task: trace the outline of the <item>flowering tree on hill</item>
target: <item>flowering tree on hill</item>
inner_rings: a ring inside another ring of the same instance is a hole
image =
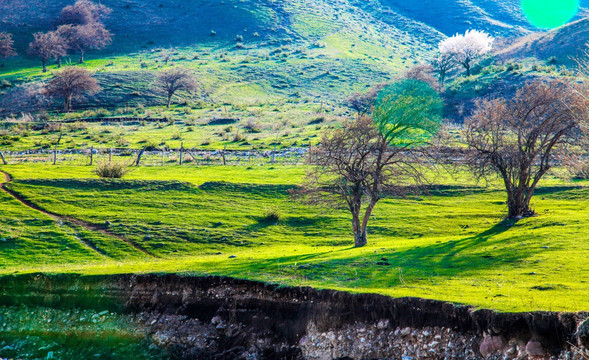
[[[439,47],[439,52],[443,55],[450,55],[454,60],[465,68],[467,76],[470,76],[472,62],[487,54],[491,51],[494,40],[495,39],[483,31],[473,30],[469,30],[462,34],[457,34],[440,42]]]

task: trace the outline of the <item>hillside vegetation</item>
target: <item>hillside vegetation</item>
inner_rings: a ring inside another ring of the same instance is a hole
[[[187,167],[141,168],[131,173],[128,180],[107,182],[92,178],[88,167],[14,165],[1,167],[16,178],[9,188],[46,210],[99,225],[135,244],[138,249],[115,237],[87,231],[74,223],[57,222],[2,195],[3,226],[0,230],[0,273],[7,274],[37,272],[76,272],[98,274],[141,272],[174,272],[225,275],[291,285],[307,285],[358,292],[373,292],[396,296],[419,296],[508,311],[535,310],[585,310],[588,306],[586,294],[587,244],[580,240],[586,237],[589,224],[586,215],[588,204],[586,183],[566,183],[553,178],[546,181],[535,202],[538,216],[515,223],[499,223],[505,207],[504,196],[499,186],[480,188],[464,177],[457,179],[440,179],[427,197],[387,198],[377,207],[370,229],[371,240],[366,248],[351,248],[348,216],[344,210],[329,211],[294,202],[286,191],[302,180],[303,167],[262,167],[247,169],[240,167]]]

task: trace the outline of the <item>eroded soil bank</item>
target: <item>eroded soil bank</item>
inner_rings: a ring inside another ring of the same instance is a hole
[[[589,315],[585,313],[554,313],[544,312],[505,314],[435,301],[411,298],[396,299],[372,294],[352,294],[307,288],[286,288],[255,282],[215,277],[196,277],[172,275],[122,275],[116,276],[38,275],[0,277],[0,306],[6,309],[41,308],[67,312],[67,316],[76,317],[70,310],[78,308],[78,315],[90,310],[96,312],[92,319],[101,314],[121,314],[132,317],[133,333],[145,336],[145,346],[156,347],[160,356],[175,359],[430,359],[539,358],[583,359],[589,344],[589,324],[583,322]],[[4,321],[0,336],[17,341],[20,332],[5,330],[11,326]]]

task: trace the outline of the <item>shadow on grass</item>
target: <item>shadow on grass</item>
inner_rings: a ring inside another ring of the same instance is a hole
[[[178,181],[127,180],[121,179],[28,179],[24,180],[15,180],[13,183],[32,186],[51,187],[66,189],[83,190],[103,190],[107,191],[126,190],[159,191],[187,191],[191,192],[198,191],[198,188],[192,184]]]
[[[503,266],[520,263],[541,250],[518,246],[520,242],[517,233],[508,238],[498,236],[508,231],[509,227],[498,224],[477,235],[457,240],[425,246],[419,246],[402,251],[386,250],[359,254],[352,246],[338,250],[308,254],[282,256],[265,259],[261,262],[228,264],[223,265],[226,271],[261,274],[286,274],[323,283],[349,287],[372,287],[379,288],[406,285],[428,279],[447,279],[464,276],[471,276],[473,272],[500,270]]]

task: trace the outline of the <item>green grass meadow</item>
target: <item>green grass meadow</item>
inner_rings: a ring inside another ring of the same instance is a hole
[[[588,309],[589,244],[588,189],[586,183],[547,178],[532,203],[539,216],[522,220],[514,224],[501,222],[506,210],[504,194],[498,184],[476,184],[464,173],[458,178],[442,175],[428,194],[417,197],[384,199],[378,205],[369,225],[369,244],[365,248],[353,249],[350,217],[346,211],[312,207],[292,198],[287,191],[302,182],[305,166],[261,166],[248,168],[236,166],[192,166],[138,167],[123,180],[102,180],[93,175],[91,166],[2,165],[15,179],[8,187],[43,209],[96,224],[108,224],[108,230],[146,249],[147,255],[119,239],[56,221],[15,201],[3,193],[0,232],[0,273],[9,274],[34,272],[100,274],[171,272],[198,275],[222,275],[281,284],[384,294],[397,297],[411,296],[436,299],[505,311],[579,311]],[[269,211],[280,213],[279,222],[269,222],[265,218]]]

